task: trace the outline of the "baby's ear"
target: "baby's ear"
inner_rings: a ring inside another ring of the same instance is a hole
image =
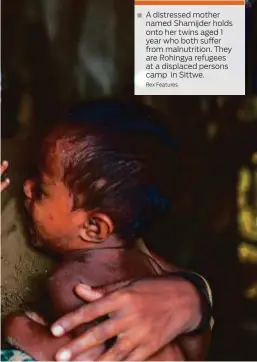
[[[96,243],[98,243],[102,242],[112,234],[114,227],[111,219],[106,214],[100,213],[95,212],[88,215],[83,227],[80,228],[80,237],[85,241]]]

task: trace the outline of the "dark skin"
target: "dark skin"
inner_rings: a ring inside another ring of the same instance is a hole
[[[191,284],[182,280],[175,280],[165,277],[149,278],[151,274],[147,278],[122,287],[116,284],[100,290],[107,296],[78,309],[78,305],[69,305],[62,314],[57,311],[58,317],[71,311],[52,327],[53,334],[59,331],[56,327],[61,326],[66,335],[57,339],[53,337],[45,326],[24,315],[10,317],[5,333],[16,340],[24,336],[23,345],[25,350],[28,341],[36,346],[36,341],[32,338],[43,333],[48,350],[51,344],[51,359],[55,358],[62,360],[85,360],[87,355],[92,360],[92,353],[95,359],[110,360],[130,360],[147,359],[161,348],[174,341],[169,347],[169,356],[161,358],[156,359],[181,360],[187,358],[196,360],[205,354],[203,348],[206,344],[205,336],[193,337],[184,337],[176,341],[176,337],[184,332],[192,330],[199,324],[201,317],[201,305],[197,292]],[[27,197],[26,205],[32,216],[34,227],[33,233],[36,237],[37,242],[49,250],[61,253],[92,248],[92,243],[97,249],[100,245],[105,247],[120,246],[121,242],[115,238],[109,238],[113,230],[112,222],[107,215],[81,210],[72,211],[72,197],[62,181],[62,172],[58,155],[63,145],[56,144],[56,152],[49,155],[49,169],[42,176],[41,188],[43,196],[40,200],[36,200],[33,195],[35,188],[35,180],[30,180],[25,185],[25,193]],[[134,335],[134,342],[127,334],[131,322],[135,326],[140,324],[134,322],[134,316],[139,317],[138,308],[141,304],[140,299],[147,292],[149,298],[143,297],[148,316],[153,315],[153,321],[157,321],[157,311],[166,317],[170,317],[165,310],[163,299],[167,302],[165,295],[166,288],[170,298],[169,307],[170,314],[172,295],[172,288],[177,292],[180,287],[181,293],[173,296],[177,298],[178,306],[184,303],[184,318],[181,314],[179,320],[173,317],[173,324],[168,322],[169,328],[167,328],[167,318],[162,318],[163,322],[151,329],[151,335],[157,331],[150,345],[145,345],[143,339],[147,332],[140,332],[141,326]],[[108,325],[103,321],[97,326],[91,327],[87,332],[79,330],[79,338],[77,327],[85,323],[112,312]],[[83,299],[90,301],[103,295],[98,293],[78,287],[75,292]],[[75,285],[81,281],[77,274],[73,274],[68,271],[70,275],[70,295],[73,295]],[[117,335],[125,337],[119,337],[114,346],[107,351],[103,344],[108,339]],[[93,285],[85,272],[82,279],[87,285]],[[152,294],[154,289],[155,306],[162,302],[160,307],[151,307]],[[58,282],[64,287],[67,281],[62,278]],[[22,331],[20,336],[10,335],[11,331],[14,335],[18,331]],[[192,306],[194,311],[193,317],[187,315],[192,312]],[[120,281],[119,275],[113,276],[118,279],[112,281]],[[97,224],[91,222],[92,218],[97,220]],[[125,317],[125,309],[130,318]],[[77,302],[81,304],[81,300],[75,298]],[[157,292],[159,287],[162,295]],[[123,279],[130,279],[129,275]],[[66,350],[71,353],[67,356]],[[142,277],[147,275],[136,275]],[[65,270],[69,270],[66,265]],[[117,313],[120,308],[121,313]],[[75,329],[73,333],[68,333]]]
[[[133,250],[123,251],[118,251],[122,253],[123,269],[120,262],[117,269],[117,261],[121,255],[117,255],[117,250],[100,250],[89,253],[83,253],[80,257],[76,256],[68,259],[61,263],[56,267],[48,281],[49,292],[57,316],[64,315],[83,306],[83,302],[72,292],[79,281],[85,283],[84,285],[99,285],[103,279],[109,284],[115,280],[119,281],[124,278],[129,279],[136,277],[138,275],[145,278],[153,275],[157,272],[151,267],[151,261],[141,253]],[[62,337],[58,338],[53,337],[49,330],[48,326],[45,325],[33,315],[28,317],[23,314],[13,314],[7,318],[4,328],[4,334],[10,338],[15,346],[24,351],[31,356],[38,360],[54,360],[56,351],[64,346],[71,343],[76,336],[84,336],[89,327],[95,328],[95,324],[90,323],[85,326],[82,325]],[[152,356],[148,357],[148,360],[202,360],[208,345],[208,333],[204,336],[194,337],[182,336]],[[94,341],[92,338],[91,343],[92,347],[87,351],[77,355],[73,360],[98,360],[102,354],[106,353],[106,361],[110,352],[106,352],[106,345],[102,344],[93,347],[92,343]],[[87,292],[81,287],[83,296],[87,296]],[[92,269],[96,269],[97,265],[97,273],[94,273],[92,279]],[[86,257],[87,263],[84,262]]]
[[[83,306],[83,302],[72,292],[79,281],[87,285],[98,286],[127,280],[139,277],[150,277],[156,275],[156,271],[148,258],[140,252],[133,250],[126,250],[100,249],[91,251],[75,253],[78,255],[69,258],[58,265],[53,272],[48,281],[49,292],[57,318]],[[77,328],[65,336],[58,338],[53,337],[49,332],[48,327],[38,323],[23,315],[15,315],[6,322],[5,333],[12,342],[18,347],[37,360],[53,360],[58,349],[70,342],[76,337],[86,332],[92,323]],[[150,360],[184,360],[185,358],[178,342],[174,341],[154,355],[150,357]],[[103,344],[93,348],[78,358],[85,360],[96,360],[107,350],[107,346]],[[110,326],[110,322],[107,318],[104,323]]]

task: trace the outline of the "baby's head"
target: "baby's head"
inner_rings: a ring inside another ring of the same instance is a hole
[[[159,170],[167,165],[159,152],[162,148],[163,140],[150,132],[142,132],[140,125],[130,129],[115,127],[102,123],[73,121],[57,126],[44,138],[37,161],[37,171],[33,177],[25,182],[24,187],[27,208],[30,212],[36,238],[43,241],[44,246],[59,253],[75,250],[103,246],[115,246],[110,244],[111,236],[115,235],[123,242],[130,242],[143,233],[144,229],[148,227],[167,206],[167,201],[161,195],[161,191],[157,181],[161,177]]]

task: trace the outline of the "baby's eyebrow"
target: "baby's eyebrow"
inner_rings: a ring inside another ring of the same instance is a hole
[[[47,186],[55,184],[52,182],[54,181],[49,181],[46,176],[43,175],[45,174],[40,173],[38,180],[41,184],[42,185]]]
[[[51,182],[43,180],[42,179],[41,185],[45,187],[52,186],[56,185],[56,182]]]
[[[43,175],[41,175],[41,184],[45,186],[55,186],[57,183],[57,181],[53,179],[49,179],[49,178]]]

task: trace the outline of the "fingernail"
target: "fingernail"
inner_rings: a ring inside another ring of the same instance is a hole
[[[8,185],[10,183],[10,179],[8,178],[6,178],[5,181]]]
[[[93,289],[93,288],[87,285],[83,284],[79,284],[77,287],[77,291],[80,292],[84,292],[82,291],[89,292],[90,292],[91,295],[94,295],[95,298],[99,298],[102,297],[102,293]]]
[[[69,361],[71,357],[71,354],[69,350],[64,350],[60,353],[58,353],[58,360],[65,361]]]
[[[65,331],[63,327],[59,325],[55,325],[57,326],[53,326],[51,329],[52,334],[57,337],[59,337],[63,335],[64,335]]]
[[[30,319],[33,319],[36,315],[36,313],[31,311],[26,311],[24,312],[26,316],[27,315]]]
[[[8,164],[8,161],[4,160],[3,162],[2,160],[2,165],[5,166],[9,165]]]
[[[80,288],[84,290],[90,291],[93,289],[91,287],[85,284],[80,284],[79,283],[78,288]]]

